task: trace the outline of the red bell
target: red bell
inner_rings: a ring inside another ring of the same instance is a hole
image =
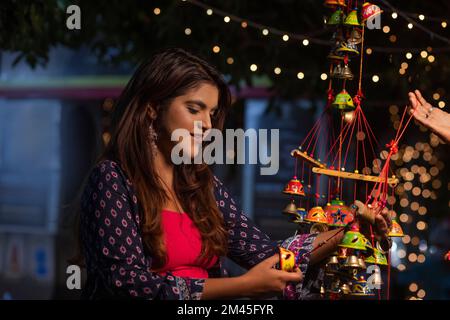
[[[290,180],[285,187],[282,193],[294,195],[303,196],[305,195],[304,188],[302,184],[297,178],[298,177],[294,176],[293,179]]]
[[[380,8],[379,6],[367,2],[363,4],[362,11],[362,20],[363,22],[367,21],[367,20],[379,15],[383,12]]]

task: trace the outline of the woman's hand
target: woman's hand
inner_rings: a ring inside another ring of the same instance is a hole
[[[279,261],[279,254],[277,254],[261,262],[248,271],[247,273],[241,276],[242,286],[242,290],[247,292],[246,296],[253,298],[271,297],[282,294],[288,282],[300,282],[303,278],[301,271],[297,268],[293,273],[275,269],[274,267]]]
[[[410,103],[410,113],[413,114],[414,118],[418,121],[423,125],[435,132],[439,137],[448,143],[450,143],[450,114],[444,111],[434,107],[424,99],[422,95],[418,89],[413,92],[409,92],[408,95]]]
[[[388,239],[388,234],[392,223],[388,208],[380,206],[376,203],[371,206],[367,206],[359,200],[355,200],[355,205],[357,209],[358,214],[362,217],[360,226],[361,228],[361,232],[370,240],[370,230],[369,226],[371,223],[373,227],[372,229],[374,233],[376,240],[381,241]]]

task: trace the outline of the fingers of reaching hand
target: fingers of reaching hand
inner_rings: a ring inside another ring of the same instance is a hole
[[[421,105],[425,106],[427,103],[427,102],[423,97],[420,91],[419,90],[415,90],[415,94],[417,98]]]

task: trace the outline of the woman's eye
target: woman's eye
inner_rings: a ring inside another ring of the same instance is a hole
[[[198,112],[199,111],[193,108],[189,107],[188,108],[189,112],[192,114],[197,114]]]

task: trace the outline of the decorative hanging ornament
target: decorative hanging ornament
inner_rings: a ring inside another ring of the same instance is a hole
[[[328,226],[343,227],[349,224],[349,223],[353,222],[354,218],[352,213],[350,209],[346,206],[344,201],[337,199],[331,201],[324,209],[325,212],[328,218]]]
[[[367,20],[372,19],[379,15],[383,12],[380,8],[379,6],[372,4],[368,2],[365,2],[362,7],[362,23],[367,22]]]
[[[296,216],[297,214],[297,208],[293,200],[291,203],[290,203],[284,208],[283,213],[284,214],[289,216],[294,215]]]
[[[295,256],[293,252],[289,250],[279,247],[279,251],[280,257],[279,261],[280,269],[284,271],[291,272],[293,272],[295,267]]]
[[[332,105],[336,108],[340,110],[354,110],[355,108],[353,101],[351,97],[345,89],[343,89],[336,97]]]
[[[348,41],[346,42],[341,42],[340,45],[340,47],[335,51],[340,54],[359,55],[359,52],[355,43]]]
[[[364,237],[359,231],[357,224],[354,224],[351,229],[351,230],[346,232],[339,246],[353,249],[358,250],[362,250],[362,251],[366,250],[366,247]]]
[[[350,26],[360,26],[360,24],[358,20],[358,14],[356,9],[354,9],[348,14],[344,22],[345,25]]]
[[[285,188],[283,191],[283,193],[288,194],[301,196],[305,196],[304,188],[302,184],[297,178],[298,177],[294,176],[293,179],[290,180],[285,187]]]
[[[345,0],[325,0],[324,5],[326,7],[330,8],[334,8],[338,6],[345,7],[346,7]]]
[[[332,74],[330,75],[334,78],[342,79],[342,75],[343,71],[342,67],[340,63],[338,63],[334,68]]]
[[[345,16],[342,10],[340,8],[333,12],[332,14],[328,20],[327,23],[329,25],[338,25],[342,24],[345,18]]]
[[[404,233],[399,223],[393,218],[391,221],[391,227],[388,234],[389,237],[403,237],[404,235]]]
[[[357,280],[355,279],[352,283],[351,289],[352,291],[351,295],[354,296],[370,296],[374,295],[371,291],[368,285],[367,286],[367,282],[364,277],[365,276],[360,276]]]
[[[349,80],[353,80],[354,76],[348,64],[345,64],[343,69],[342,70],[341,78],[344,79]]]
[[[304,222],[304,220],[307,214],[307,212],[305,208],[297,208],[297,217],[298,217],[296,221],[294,222]]]
[[[326,224],[327,222],[327,218],[326,214],[322,208],[323,207],[317,206],[310,209],[305,219],[306,221],[310,222]]]
[[[353,30],[351,32],[350,36],[348,40],[348,42],[356,44],[360,44],[362,41],[362,35],[361,31],[357,28],[353,28]]]
[[[379,250],[375,248],[373,248],[374,251],[372,255],[365,259],[365,262],[368,263],[382,265],[388,265],[386,256]]]

